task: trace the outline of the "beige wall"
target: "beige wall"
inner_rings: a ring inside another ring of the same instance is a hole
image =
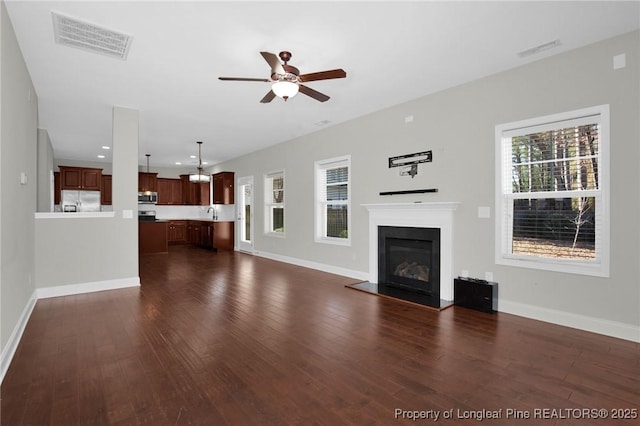
[[[361,273],[368,271],[368,216],[361,204],[386,202],[455,201],[462,203],[455,214],[454,276],[467,269],[472,276],[484,278],[485,272],[492,272],[500,287],[500,303],[503,310],[571,325],[596,328],[610,326],[640,339],[640,297],[638,281],[640,251],[638,214],[640,189],[638,166],[640,138],[639,124],[639,70],[640,32],[633,32],[434,94],[302,137],[216,166],[213,171],[234,170],[237,177],[254,175],[256,188],[255,247],[258,252],[308,261]],[[601,278],[499,266],[494,263],[494,129],[497,124],[610,103],[611,126],[611,278]],[[313,161],[350,154],[352,163],[352,247],[343,247],[314,243],[313,232]],[[286,175],[286,239],[263,236],[263,173],[284,168]],[[433,150],[433,162],[419,165],[419,174],[413,179],[387,167],[388,157],[424,151]],[[416,189],[438,187],[439,193],[413,196],[380,197],[379,191]],[[613,70],[613,56],[626,52],[627,67]],[[478,206],[491,206],[491,219],[477,218]],[[405,116],[414,116],[413,122],[405,123]]]

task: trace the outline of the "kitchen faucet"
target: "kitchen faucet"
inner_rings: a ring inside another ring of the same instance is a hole
[[[208,212],[213,211],[212,215],[212,219],[215,220],[217,220],[217,211],[215,207],[211,206],[207,209],[207,213],[210,213]]]

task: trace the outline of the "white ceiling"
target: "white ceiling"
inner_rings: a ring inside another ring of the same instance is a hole
[[[102,146],[111,144],[112,105],[137,109],[140,113],[139,165],[146,164],[145,153],[151,154],[152,167],[196,164],[189,156],[197,153],[196,141],[203,141],[203,161],[213,164],[321,129],[316,123],[327,120],[329,126],[482,77],[640,28],[640,2],[589,1],[585,2],[428,2],[299,2],[184,2],[152,1],[130,2],[100,1],[5,1],[38,96],[40,127],[49,130],[56,158],[98,161]],[[307,73],[342,67],[347,73],[346,79],[310,82],[306,85],[332,97],[325,104],[301,94],[285,102],[277,98],[267,105],[258,102],[271,89],[267,82],[227,82],[218,80],[218,76],[268,78],[271,71],[259,51],[277,52],[289,49],[293,54],[290,64]],[[134,36],[126,62],[54,43],[51,10]],[[523,59],[516,53],[559,38],[561,46]]]

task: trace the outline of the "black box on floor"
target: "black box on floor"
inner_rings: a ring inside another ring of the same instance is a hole
[[[495,313],[498,309],[498,283],[478,279],[458,277],[454,279],[454,304],[460,306],[477,310],[489,313]]]

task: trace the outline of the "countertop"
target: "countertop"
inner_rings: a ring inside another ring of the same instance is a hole
[[[223,220],[208,218],[164,218],[162,219],[156,219],[159,221],[193,221],[212,222],[233,222],[233,220]]]

